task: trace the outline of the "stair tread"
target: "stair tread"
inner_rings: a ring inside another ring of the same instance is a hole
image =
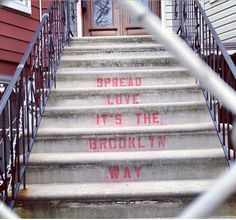
[[[43,129],[39,128],[38,135],[50,135],[61,136],[66,135],[64,136],[71,135],[88,135],[109,134],[122,134],[143,133],[141,134],[150,133],[163,133],[168,132],[175,133],[180,132],[184,132],[211,131],[215,131],[215,129],[213,125],[213,123],[197,123],[193,124],[182,124],[151,126],[153,125],[147,126],[140,126],[112,127],[90,128],[59,128],[57,127],[48,129],[44,128]]]
[[[225,160],[223,150],[219,148],[209,149],[187,150],[181,149],[183,150],[172,150],[164,151],[166,150],[154,151],[147,151],[125,152],[95,152],[91,153],[91,152],[55,153],[32,153],[30,157],[30,164],[57,164],[55,165],[62,164],[76,164],[99,163],[104,163],[114,161],[118,162],[137,161],[148,162],[159,161],[164,160],[162,161],[171,160],[191,160],[198,159],[196,160],[203,159],[210,159]]]
[[[164,51],[166,52],[156,52],[155,54],[151,53],[145,54],[146,53],[138,54],[132,54],[132,57],[130,54],[114,55],[116,56],[110,54],[106,55],[108,54],[101,55],[100,53],[99,57],[97,54],[92,55],[90,54],[85,56],[71,55],[66,55],[62,56],[61,61],[92,61],[97,60],[97,61],[111,60],[125,60],[125,62],[128,58],[128,60],[132,60],[143,59],[141,60],[150,59],[169,58],[174,58],[174,56],[168,52]]]
[[[151,39],[153,38],[152,35],[131,35],[133,36],[125,35],[117,35],[113,36],[91,36],[93,37],[89,36],[77,37],[73,37],[72,36],[71,41],[78,41],[82,40],[80,41],[89,40],[94,40],[111,39],[137,39],[141,38],[142,40],[142,38]]]
[[[148,86],[142,86],[118,87],[114,87],[96,88],[92,87],[82,88],[59,88],[51,90],[54,92],[59,92],[63,91],[68,92],[72,91],[77,92],[94,92],[98,93],[100,91],[106,91],[110,92],[117,91],[125,91],[130,92],[134,90],[134,91],[141,90],[174,90],[191,89],[200,90],[200,86],[197,84],[182,84],[178,85],[166,85]]]
[[[121,49],[138,48],[151,48],[149,47],[156,48],[163,48],[163,45],[151,42],[149,43],[141,43],[143,44],[137,43],[130,43],[122,44],[116,45],[118,44],[110,45],[77,45],[67,46],[63,49],[66,50],[77,50],[94,49]]]
[[[148,198],[152,198],[161,199],[168,197],[191,196],[195,196],[200,193],[206,190],[212,184],[213,180],[173,180],[169,181],[149,181],[137,182],[109,183],[105,183],[65,184],[37,184],[27,185],[27,190],[21,190],[18,195],[18,200],[38,200],[36,201],[45,200],[56,200],[61,199],[65,200],[70,199],[87,200],[91,200],[128,199],[137,199],[143,200]]]
[[[64,113],[62,112],[68,113],[72,112],[81,113],[87,113],[102,110],[106,111],[115,110],[120,111],[118,110],[123,110],[127,112],[127,113],[132,110],[132,111],[139,110],[144,110],[149,111],[147,110],[152,110],[152,108],[158,108],[159,112],[162,109],[168,108],[172,108],[176,110],[180,109],[194,109],[199,108],[203,109],[207,108],[206,103],[202,101],[190,101],[188,102],[180,102],[160,103],[140,104],[132,104],[112,105],[106,105],[86,106],[71,106],[51,107],[46,107],[45,112],[46,114],[51,112],[53,113],[57,112]]]
[[[134,73],[144,72],[147,73],[158,72],[156,71],[160,72],[165,71],[163,72],[170,71],[187,71],[185,68],[177,66],[175,67],[164,66],[158,67],[147,67],[137,68],[139,67],[133,68],[135,67],[117,68],[105,67],[101,69],[92,69],[76,67],[62,67],[58,69],[57,75],[62,75],[67,73],[64,72],[68,72],[72,74],[78,74],[86,72],[86,74],[93,74],[108,73],[110,72],[119,74],[120,73],[127,73],[131,71]]]

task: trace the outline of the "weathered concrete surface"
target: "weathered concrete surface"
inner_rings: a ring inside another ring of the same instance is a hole
[[[103,184],[52,184],[45,188],[45,185],[29,185],[29,189],[21,192],[20,197],[22,198],[21,203],[18,203],[17,208],[14,209],[20,216],[30,218],[159,218],[176,217],[190,202],[193,198],[212,184],[210,180],[200,181],[190,181],[172,181],[150,182],[129,183]],[[212,215],[217,217],[221,216],[225,217],[236,216],[236,208],[233,197],[216,210]]]
[[[30,184],[65,183],[73,183],[112,182],[142,181],[175,180],[184,180],[189,179],[200,180],[206,178],[205,174],[205,170],[208,169],[208,178],[216,178],[225,170],[226,162],[224,158],[222,158],[222,149],[208,149],[206,150],[189,150],[167,151],[156,151],[134,152],[120,152],[112,153],[108,152],[102,153],[58,153],[48,154],[50,153],[33,154],[30,159],[28,166],[28,172],[27,182]],[[193,172],[193,168],[196,170]]]
[[[111,132],[111,128],[107,128],[71,129],[61,129],[57,128],[51,129],[39,129],[39,134],[36,140],[33,150],[34,153],[53,152],[106,152],[139,151],[138,144],[139,139],[143,146],[142,151],[155,150],[159,151],[160,150],[205,149],[220,148],[219,140],[216,136],[215,131],[212,124],[201,124],[201,126],[192,124],[190,125],[178,125],[148,126],[116,128],[112,128],[112,134]],[[127,142],[130,138],[134,140],[135,144],[135,147],[129,148],[119,147],[119,141]],[[153,149],[150,144],[152,140],[154,145]],[[105,141],[107,147],[103,147]]]
[[[175,102],[198,101],[204,101],[202,93],[199,86],[192,84],[184,85],[168,85],[152,86],[130,87],[108,88],[78,88],[56,89],[52,91],[47,106],[52,106],[56,107],[63,106],[71,106],[112,105],[129,104],[162,103]]]
[[[119,44],[128,44],[132,43],[135,44],[152,43],[156,43],[152,38],[152,36],[144,35],[143,36],[139,35],[137,36],[112,36],[86,37],[82,37],[76,38],[76,37],[71,40],[71,44],[72,46],[79,45],[94,45],[92,44],[99,45],[107,45],[111,44],[113,45],[118,43]]]
[[[88,69],[84,68],[59,68],[57,74],[57,88],[83,88],[106,87],[118,87],[122,86],[129,87],[133,85],[140,86],[163,85],[193,84],[197,82],[192,75],[184,69],[180,67],[157,67],[153,68],[149,67],[133,68],[116,68],[103,68],[99,70],[98,69],[94,70],[93,68]],[[110,83],[107,82],[110,81]]]
[[[214,183],[213,181],[222,171],[227,169],[227,164],[221,147],[204,101],[201,89],[193,77],[176,62],[175,58],[160,45],[155,45],[150,36],[129,37],[101,37],[73,39],[70,48],[66,48],[58,73],[58,87],[52,91],[47,106],[30,159],[27,172],[28,188],[20,191],[15,210],[23,217],[54,218],[142,218],[174,217],[194,198]],[[235,206],[233,202],[229,202],[216,212],[216,216],[235,216]],[[103,114],[110,114],[106,118]]]
[[[177,103],[148,104],[126,105],[95,106],[67,107],[47,107],[44,114],[44,117],[41,123],[41,128],[60,127],[75,128],[79,125],[82,127],[111,127],[118,126],[116,127],[131,126],[143,126],[153,125],[160,126],[170,124],[177,124],[198,123],[211,122],[211,119],[208,113],[208,108],[204,102],[179,102]],[[188,117],[184,116],[188,115]]]

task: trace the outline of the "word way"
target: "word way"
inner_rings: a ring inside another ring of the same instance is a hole
[[[141,169],[142,167],[138,165],[133,165],[135,166],[129,166],[131,167],[125,166],[112,166],[108,168],[108,180],[116,181],[129,180],[137,180],[141,178]]]

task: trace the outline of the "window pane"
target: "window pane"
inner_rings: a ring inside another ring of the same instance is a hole
[[[130,24],[133,25],[137,25],[138,23],[137,19],[133,17],[130,17]],[[148,4],[149,0],[139,0],[145,7],[149,8]]]
[[[112,15],[112,0],[95,0],[94,3],[93,9],[94,15],[94,25],[97,26],[112,26],[113,22]]]

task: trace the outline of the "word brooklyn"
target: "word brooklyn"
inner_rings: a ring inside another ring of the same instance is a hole
[[[165,148],[167,144],[167,139],[163,136],[129,136],[127,137],[121,137],[101,138],[89,138],[88,143],[90,151],[115,151],[136,150],[141,150],[139,149],[147,150],[149,149],[153,150],[157,150],[163,148]]]

